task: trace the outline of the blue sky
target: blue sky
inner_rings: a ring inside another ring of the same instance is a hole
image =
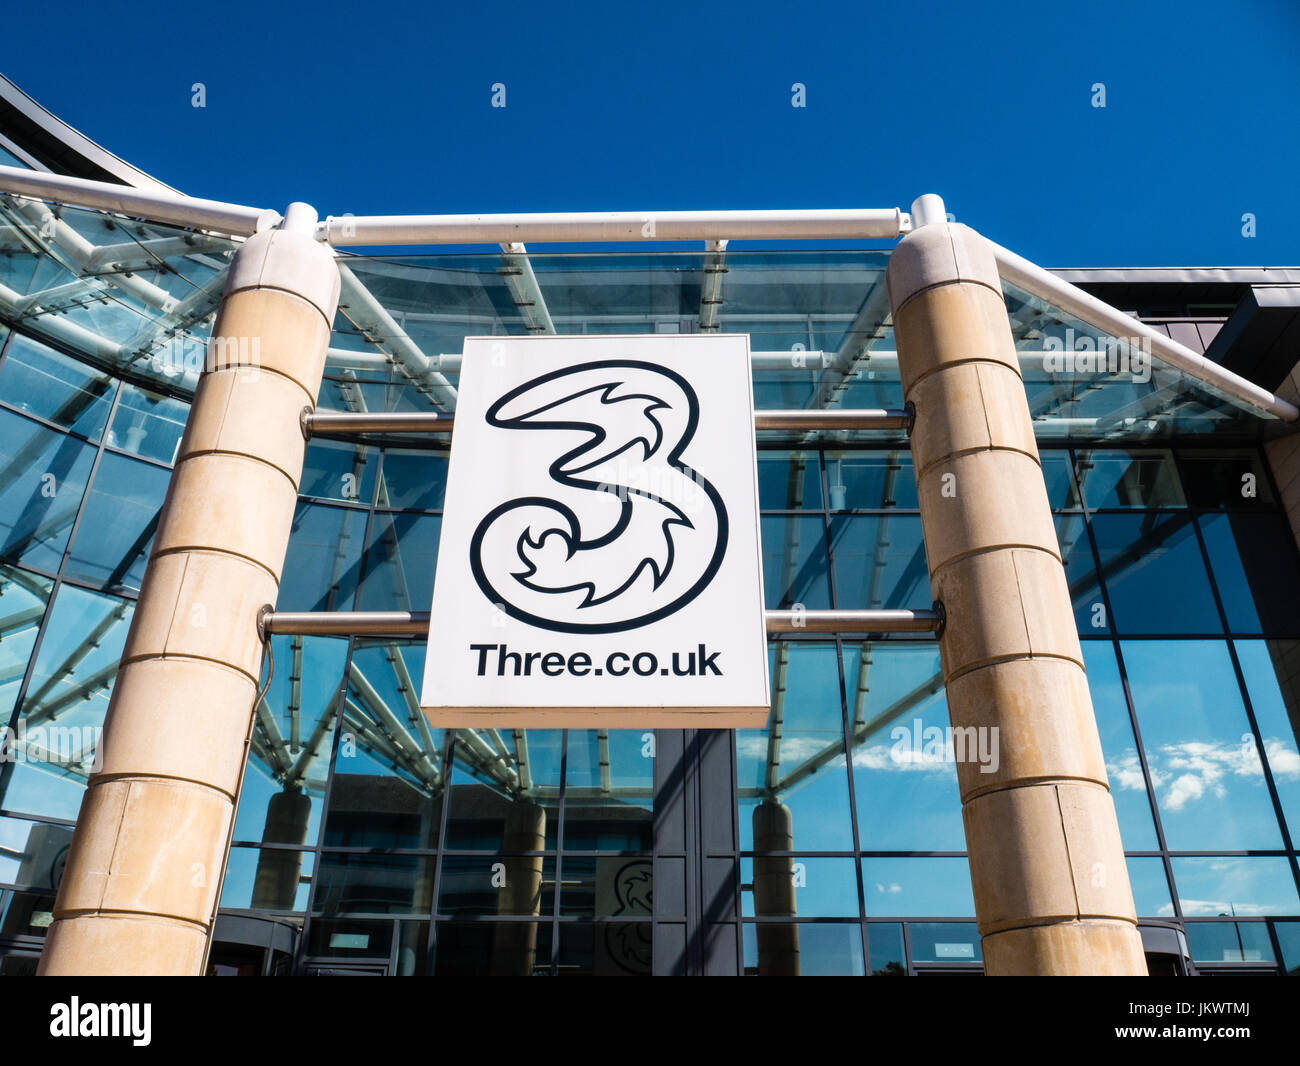
[[[326,214],[790,207],[904,207],[923,191],[939,192],[957,218],[1046,266],[1300,264],[1300,136],[1300,5],[1289,0],[1051,3],[735,3],[399,4],[143,3],[88,5],[79,19],[38,6],[9,11],[3,72],[42,104],[118,155],[188,193],[277,208],[303,198]],[[491,107],[492,85],[506,85],[506,108]],[[206,86],[206,108],[190,106],[195,81]],[[795,82],[806,85],[806,108],[790,106]],[[1095,83],[1105,84],[1106,107],[1092,106]],[[1246,212],[1256,218],[1256,237],[1241,234]]]

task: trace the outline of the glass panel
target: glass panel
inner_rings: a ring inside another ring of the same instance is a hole
[[[0,881],[53,894],[57,890],[73,835],[73,827],[0,816]]]
[[[494,738],[469,729],[457,732],[451,781],[446,847],[471,850],[553,850],[555,846],[561,776],[562,731],[555,730],[513,730],[501,735],[502,751]]]
[[[1122,652],[1168,846],[1173,850],[1266,849],[1281,847],[1280,832],[1264,782],[1262,769],[1225,643],[1209,641],[1136,641],[1123,643]]]
[[[1265,633],[1271,635],[1300,635],[1300,613],[1295,609],[1300,597],[1300,559],[1297,555],[1295,539],[1285,518],[1278,515],[1222,514],[1198,518],[1230,631],[1237,633]]]
[[[366,511],[299,502],[296,509],[276,606],[283,611],[323,611],[352,609],[360,566],[360,556],[366,521]]]
[[[772,688],[772,712],[765,730],[737,730],[736,739],[741,850],[785,850],[850,851],[853,846],[845,760],[838,660],[834,644],[782,641],[769,644],[769,666]],[[781,843],[788,831],[794,844]]]
[[[825,609],[831,607],[828,578],[828,561],[822,517],[782,517],[766,516],[761,519],[761,537],[763,554],[764,602],[768,609],[788,609],[799,603],[809,609]]]
[[[1149,797],[1113,645],[1108,641],[1082,641],[1085,667],[1112,795],[1115,805],[1124,847],[1129,850],[1156,850],[1158,846]]]
[[[908,931],[913,961],[918,963],[929,962],[966,963],[982,961],[980,936],[974,923],[909,923]]]
[[[423,675],[425,652],[423,644],[360,641],[353,654],[325,829],[326,846],[420,849],[434,849],[438,844],[442,814],[446,731],[431,729],[419,708],[416,686]],[[328,707],[342,671],[341,663],[325,671],[315,706]]]
[[[1300,641],[1238,641],[1235,645],[1247,690],[1278,796],[1290,829],[1293,843],[1300,837],[1300,751],[1297,747],[1297,731],[1300,727],[1300,707],[1297,703],[1297,684],[1300,680]]]
[[[0,566],[0,728],[7,726],[28,664],[53,583],[48,579],[11,567]]]
[[[904,451],[872,452],[827,452],[827,479],[830,508],[835,510],[900,508],[916,510],[918,506],[917,493],[910,453]]]
[[[369,446],[319,439],[311,440],[305,454],[304,467],[299,490],[300,496],[337,500],[369,505],[372,499],[375,462],[375,451]]]
[[[838,605],[845,609],[901,608],[928,609],[933,604],[919,516],[837,516],[830,519],[830,532]]]
[[[1069,452],[1062,450],[1045,450],[1040,450],[1040,458],[1050,506],[1054,509],[1076,509],[1082,505],[1075,485],[1072,470],[1072,462]]]
[[[230,850],[221,897],[221,908],[252,909],[261,911],[306,912],[315,858],[314,852],[286,849],[256,848],[235,846]]]
[[[954,748],[948,744],[948,716],[937,645],[929,643],[879,642],[845,646],[845,684],[849,695],[855,793],[860,844],[864,850],[965,850]]]
[[[364,581],[361,593],[361,610],[372,611],[394,610],[427,611],[432,601],[434,575],[441,517],[430,515],[390,514],[378,512],[374,514],[363,564]]]
[[[858,888],[852,859],[807,857],[741,858],[742,914],[746,917],[763,916],[834,917],[859,917]],[[788,892],[784,887],[787,878],[794,891],[794,910],[790,912]],[[756,884],[756,875],[763,876]]]
[[[869,857],[862,860],[862,871],[868,916],[876,917],[932,916],[937,917],[966,917],[975,914],[968,863],[964,857],[923,858],[895,857]]]
[[[1128,857],[1126,863],[1138,918],[1170,918],[1175,914],[1163,860],[1157,857]]]
[[[853,923],[804,923],[784,925],[746,923],[743,928],[744,975],[759,975],[764,971],[763,938],[772,936],[774,930],[798,951],[798,976],[862,976],[865,972],[860,925]],[[873,967],[877,961],[873,955]]]
[[[551,971],[551,923],[546,920],[538,922],[509,923],[499,922],[464,923],[460,922],[438,923],[436,930],[437,939],[434,976],[545,975]]]
[[[1059,514],[1054,519],[1058,541],[1065,569],[1074,611],[1076,627],[1081,635],[1105,634],[1110,631],[1105,604],[1101,592],[1085,518],[1082,514]]]
[[[321,856],[317,887],[312,903],[313,913],[322,915],[375,914],[416,915],[429,914],[431,907],[435,860],[432,856],[340,853],[323,852]]]
[[[559,976],[593,976],[597,977],[648,976],[652,973],[652,936],[650,923],[620,923],[567,923],[561,926],[557,965]]]
[[[1186,926],[1188,945],[1194,961],[1201,963],[1226,962],[1265,962],[1273,960],[1274,954],[1268,934],[1267,924],[1263,922],[1189,922]]]
[[[15,731],[19,741],[0,807],[71,820],[77,817],[86,780],[93,767],[95,753],[134,606],[133,602],[64,585],[59,591],[52,608]]]
[[[0,400],[55,424],[97,440],[104,428],[116,382],[107,375],[24,336],[15,334],[0,369]]]
[[[68,561],[67,573],[111,591],[139,591],[170,477],[169,470],[105,451],[101,458]]]
[[[43,937],[52,923],[55,894],[53,890],[29,892],[0,892],[0,932],[7,935]],[[35,952],[30,957],[11,953],[0,956],[0,976],[35,976],[39,957]]]
[[[1194,507],[1213,508],[1256,508],[1268,506],[1273,502],[1272,491],[1256,451],[1182,451],[1179,457],[1189,504]]]
[[[234,833],[235,840],[314,846],[319,834],[321,807],[338,716],[338,697],[347,649],[346,639],[278,636],[271,639],[275,668],[268,690],[255,718]],[[347,792],[344,786],[338,785],[340,799]]]
[[[1077,455],[1077,470],[1089,508],[1139,508],[1146,509],[1180,507],[1185,505],[1172,455],[1165,451],[1081,450]]]
[[[171,465],[174,461],[189,414],[189,405],[183,401],[142,389],[129,383],[122,383],[119,401],[105,442],[109,445]]]
[[[448,466],[448,454],[424,450],[410,451],[388,448],[384,454],[382,476],[378,503],[380,507],[408,510],[439,510],[443,506]]]
[[[760,508],[764,510],[822,509],[822,494],[820,453],[816,451],[782,451],[760,450],[757,456],[757,464]]]
[[[1288,975],[1295,976],[1300,974],[1300,922],[1288,921],[1278,921],[1273,923],[1274,930],[1278,940],[1283,958],[1283,969]]]
[[[95,448],[74,437],[57,433],[10,412],[0,410],[0,558],[54,573],[59,569],[70,532],[78,511],[94,458]]]
[[[902,925],[889,923],[870,923],[867,927],[867,932],[871,971],[873,976],[906,976],[907,968],[904,946]]]
[[[1114,618],[1109,621],[1117,632],[1144,634],[1177,633],[1221,633],[1222,626],[1189,512],[1156,514],[1094,515],[1092,526]]]
[[[549,916],[554,912],[555,859],[537,856],[484,855],[480,856],[447,856],[443,861],[438,904],[438,914],[458,916],[540,915]]]
[[[1300,900],[1288,861],[1281,857],[1173,857],[1171,863],[1183,913],[1189,916],[1227,916],[1236,917],[1275,914],[1300,914]]]
[[[608,730],[569,730],[567,744],[565,830],[565,847],[575,850],[649,851],[653,848],[654,734],[639,730]],[[565,865],[566,885],[572,871]]]

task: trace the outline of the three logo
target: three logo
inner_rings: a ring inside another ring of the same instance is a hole
[[[561,452],[548,466],[548,494],[508,499],[491,510],[476,527],[470,545],[470,568],[481,592],[509,616],[539,628],[568,633],[613,633],[637,628],[674,614],[707,588],[723,562],[728,540],[728,517],[718,490],[683,459],[700,421],[696,392],[681,375],[650,362],[614,359],[591,362],[538,376],[509,391],[490,406],[485,417],[489,427],[521,432],[521,447]]]

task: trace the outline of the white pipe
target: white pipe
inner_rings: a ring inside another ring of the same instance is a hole
[[[1119,338],[1139,338],[1149,343],[1151,351],[1166,364],[1248,405],[1291,423],[1300,417],[1300,409],[1263,388],[1209,360],[1165,335],[989,240],[1002,279],[1050,302],[1053,306]]]
[[[506,244],[525,242],[684,241],[732,239],[829,239],[842,238],[893,239],[910,230],[911,218],[898,208],[741,211],[673,211],[391,216],[329,216],[318,228],[317,237],[334,246],[422,245],[427,244]]]
[[[159,192],[147,192],[126,186],[4,166],[0,166],[0,190],[55,202],[109,211],[122,215],[237,236],[248,236],[275,225],[281,219],[277,211]]]

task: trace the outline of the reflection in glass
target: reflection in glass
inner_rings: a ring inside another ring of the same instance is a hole
[[[822,517],[764,516],[761,520],[761,536],[763,556],[764,602],[768,609],[788,609],[799,603],[809,609],[825,609],[830,607],[827,556],[824,525]]]
[[[1145,509],[1183,507],[1185,503],[1171,454],[1166,451],[1082,450],[1077,453],[1077,470],[1088,508],[1138,508]]]
[[[1174,915],[1172,898],[1163,860],[1157,857],[1127,857],[1126,864],[1138,917],[1169,918]]]
[[[910,452],[903,451],[829,452],[825,458],[830,510],[880,509],[898,508],[915,510],[918,506],[917,493]]]
[[[740,843],[741,851],[852,850],[852,837],[845,760],[838,660],[834,643],[780,641],[769,644],[769,667],[772,689],[772,710],[765,730],[739,730],[736,734]],[[796,843],[777,845],[763,837],[792,838]],[[760,823],[768,832],[759,832]]]
[[[108,445],[170,465],[174,462],[189,413],[189,405],[182,401],[162,394],[149,391],[128,383],[123,383],[118,403],[106,441]]]
[[[351,610],[360,567],[360,556],[366,518],[365,511],[300,502],[296,509],[276,606],[285,611]]]
[[[53,573],[58,571],[71,529],[83,496],[96,449],[73,436],[57,433],[13,413],[0,410],[0,558]]]
[[[873,917],[903,917],[910,916],[967,917],[975,914],[968,862],[964,857],[869,857],[861,860],[867,915]]]
[[[927,962],[966,963],[982,961],[980,937],[975,923],[934,922],[930,923],[909,923],[908,932],[913,961],[920,963]]]
[[[760,450],[757,455],[759,502],[761,510],[774,510],[821,509],[822,495],[820,452]]]
[[[12,567],[0,565],[0,730],[7,725],[34,647],[39,626],[45,612],[53,582],[46,578]]]
[[[1218,962],[1271,962],[1275,956],[1269,936],[1267,924],[1263,922],[1190,922],[1185,925],[1188,944],[1194,962],[1204,964]]]
[[[1101,592],[1085,518],[1081,513],[1056,515],[1054,521],[1074,612],[1076,628],[1081,635],[1108,633],[1111,629]]]
[[[312,903],[313,913],[326,916],[375,914],[428,915],[431,909],[435,860],[429,856],[370,853],[334,853],[326,851],[321,854],[318,881]]]
[[[339,709],[339,684],[347,649],[346,639],[278,635],[271,640],[275,667],[268,690],[256,709],[233,839],[299,846],[315,846],[319,833],[321,808]],[[287,876],[282,891],[289,894],[281,908],[288,908],[296,882]]]
[[[1118,633],[1151,634],[1183,633],[1201,634],[1222,632],[1222,623],[1214,601],[1190,512],[1168,512],[1164,513],[1094,515],[1091,521],[1101,566],[1114,617],[1109,622]]]
[[[1081,642],[1085,668],[1112,796],[1116,808],[1122,840],[1126,850],[1156,850],[1158,845],[1149,797],[1113,645],[1110,641],[1085,640]]]
[[[438,846],[444,791],[446,731],[432,729],[420,710],[416,680],[423,676],[425,647],[398,641],[358,641],[349,664],[336,763],[325,827],[326,846],[432,849]]]
[[[652,805],[654,782],[654,737],[642,730],[569,730],[567,745],[565,836],[566,847],[575,850],[650,851],[653,847]],[[566,882],[570,871],[566,865]]]
[[[1238,641],[1235,645],[1250,700],[1274,783],[1294,844],[1300,835],[1300,751],[1297,746],[1297,736],[1300,732],[1300,704],[1297,700],[1296,685],[1300,678],[1300,640],[1277,641]]]
[[[1279,827],[1265,786],[1263,771],[1225,643],[1215,641],[1127,641],[1121,648],[1167,843],[1172,850],[1267,849],[1281,847]]]
[[[521,924],[537,931],[528,973],[534,975],[547,975],[551,968],[551,923],[543,921],[519,923],[493,922],[444,922],[437,925],[437,939],[434,972],[434,976],[488,976],[497,973],[494,947],[500,937],[512,937],[516,935],[511,926]]]
[[[923,609],[933,604],[919,516],[901,514],[888,516],[836,515],[829,520],[837,604],[844,609],[908,608]]]
[[[448,466],[448,455],[426,450],[409,451],[398,449],[387,449],[384,453],[378,501],[378,507],[408,510],[440,510],[443,504]]]
[[[236,846],[230,849],[221,896],[221,907],[267,911],[306,912],[315,860],[315,853],[283,848],[257,848]]]
[[[1300,612],[1295,609],[1300,596],[1300,563],[1295,550],[1295,539],[1285,518],[1279,515],[1236,514],[1205,515],[1198,519],[1230,631],[1243,634],[1300,635]]]
[[[447,826],[447,847],[456,849],[529,851],[554,850],[561,777],[563,734],[557,730],[460,729],[456,730]]]
[[[75,820],[87,778],[94,766],[94,757],[134,606],[133,602],[65,585],[61,587],[54,602],[14,730],[20,739],[13,763],[5,763],[0,807]]]
[[[150,548],[155,534],[170,475],[167,469],[106,451],[101,457],[68,560],[68,573],[110,591],[138,591],[142,582]]]
[[[941,738],[947,738],[948,717],[938,650],[932,643],[883,641],[845,647],[845,683],[849,701],[850,733],[853,743],[853,776],[860,845],[865,850],[965,850],[965,844],[954,758]]]
[[[98,439],[104,428],[116,382],[105,374],[25,336],[15,334],[0,368],[0,401],[94,440]]]
[[[852,859],[795,856],[787,859],[765,861],[760,857],[741,857],[742,916],[747,917],[811,917],[816,918],[859,917],[858,888]]]
[[[873,923],[867,925],[868,948],[872,976],[906,976],[907,968],[902,925],[891,923]]]
[[[1205,508],[1244,508],[1257,509],[1273,504],[1272,492],[1257,452],[1244,450],[1220,451],[1197,451],[1180,452],[1180,462],[1188,501],[1191,506]]]
[[[788,928],[797,929],[798,967],[789,975],[810,976],[862,976],[865,972],[860,925],[856,923],[802,923]],[[761,938],[779,931],[784,932],[788,927],[771,923],[745,923],[743,927],[744,974],[765,976],[770,974],[766,967]],[[871,963],[876,966],[874,953]]]
[[[375,512],[363,562],[364,583],[361,594],[361,609],[371,611],[393,610],[424,611],[432,601],[433,584],[441,517],[433,515],[391,514]]]
[[[299,490],[301,496],[358,503],[369,505],[373,495],[374,450],[366,445],[319,439],[312,440],[306,450]]]

